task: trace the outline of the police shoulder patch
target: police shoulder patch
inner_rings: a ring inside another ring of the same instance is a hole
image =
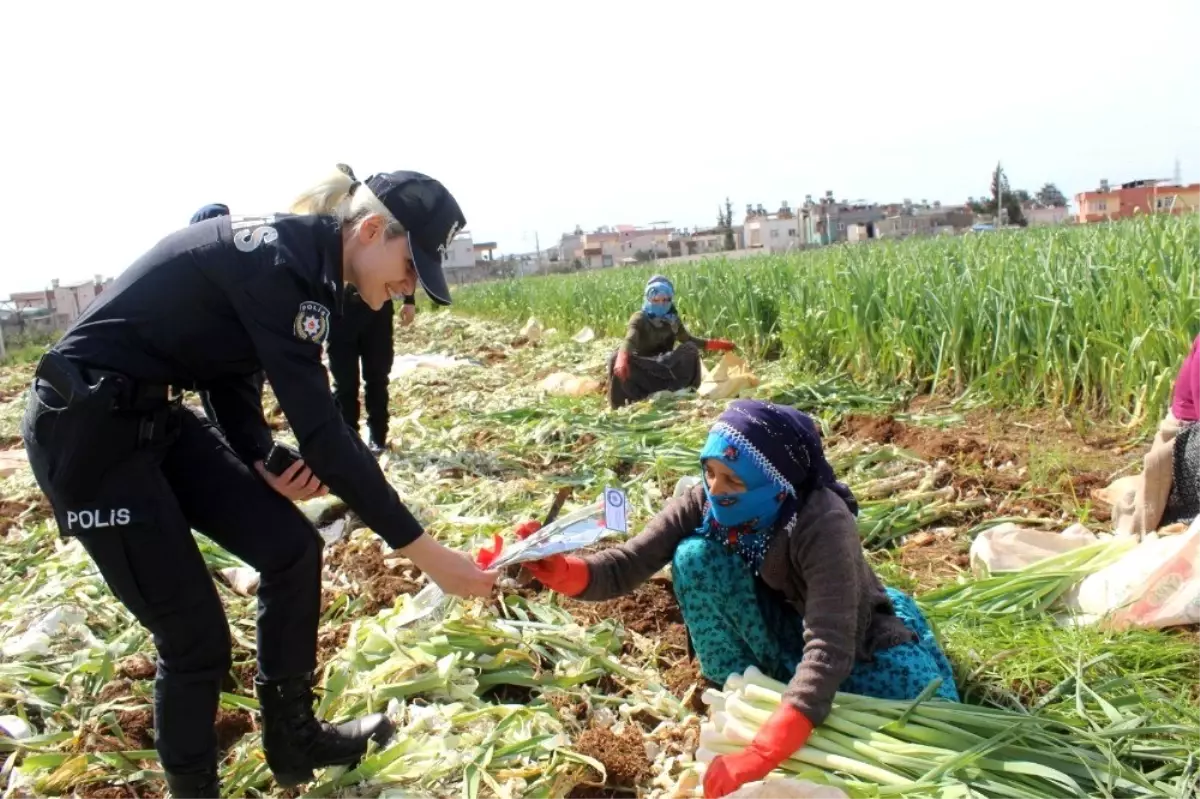
[[[329,329],[329,310],[321,304],[313,301],[305,301],[300,304],[293,326],[296,337],[303,341],[321,344],[326,339]]]

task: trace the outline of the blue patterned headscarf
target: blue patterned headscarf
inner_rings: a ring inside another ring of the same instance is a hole
[[[854,515],[858,513],[857,502],[849,488],[838,481],[824,455],[819,431],[811,418],[793,408],[756,400],[739,400],[730,404],[711,429],[700,457],[701,463],[716,458],[730,468],[747,487],[741,494],[712,495],[705,480],[706,501],[703,521],[696,532],[740,552],[757,575],[761,567],[762,559],[776,531],[793,526],[797,512],[810,492],[821,487],[828,488],[840,496]]]
[[[676,315],[673,301],[675,292],[673,285],[665,276],[657,275],[649,279],[644,292],[643,312],[652,319],[662,319],[672,317]],[[651,301],[659,297],[666,297],[672,301],[669,305],[663,305],[656,304]]]

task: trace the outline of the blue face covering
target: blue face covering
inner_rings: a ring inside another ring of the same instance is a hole
[[[711,432],[700,455],[701,462],[718,460],[730,468],[746,486],[745,492],[733,494],[713,494],[706,480],[705,491],[708,501],[705,519],[697,532],[739,552],[757,573],[778,521],[781,507],[788,494],[787,488],[774,480],[755,462],[754,453],[719,433]]]
[[[643,310],[647,316],[654,318],[664,318],[670,314],[673,306],[671,302],[657,304],[651,301],[662,296],[673,300],[674,292],[669,283],[662,281],[653,281],[645,288]]]

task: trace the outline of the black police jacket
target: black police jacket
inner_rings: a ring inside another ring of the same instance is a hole
[[[388,301],[377,311],[373,311],[352,288],[347,288],[344,296],[341,314],[333,317],[329,337],[330,342],[342,342],[356,340],[369,325],[371,321],[381,316],[394,317],[394,302]],[[389,326],[386,331],[389,338],[393,333]],[[380,326],[381,335],[384,328]]]
[[[54,348],[82,365],[122,373],[137,381],[168,384],[203,391],[232,447],[246,461],[263,459],[271,445],[271,432],[264,418],[257,372],[265,372],[299,444],[305,462],[320,479],[393,548],[405,547],[424,532],[398,496],[360,438],[345,425],[335,403],[321,358],[332,316],[341,312],[343,298],[341,233],[335,218],[325,216],[278,215],[254,218],[224,216],[196,223],[167,236],[116,279],[83,313]]]

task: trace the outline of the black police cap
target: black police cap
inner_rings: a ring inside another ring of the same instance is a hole
[[[411,253],[422,288],[433,301],[441,305],[451,305],[451,298],[443,268],[443,259],[454,237],[466,227],[466,220],[456,200],[440,182],[420,173],[408,171],[375,174],[363,181],[408,232]]]

